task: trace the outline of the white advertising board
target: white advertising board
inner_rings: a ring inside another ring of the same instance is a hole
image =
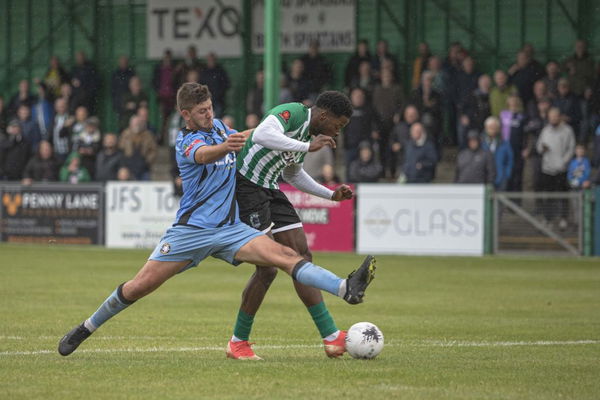
[[[154,248],[166,230],[173,224],[179,205],[179,199],[173,196],[173,185],[169,182],[107,182],[106,187],[106,246],[124,248]]]
[[[202,57],[211,52],[215,52],[220,57],[239,57],[241,53],[241,38],[240,34],[242,22],[241,11],[241,0],[148,0],[146,9],[147,33],[147,58],[161,58],[165,49],[171,49],[176,57],[181,57],[186,53],[188,46],[194,45],[198,51],[198,55]]]
[[[242,53],[241,31],[242,27],[242,11],[241,0],[148,0],[146,11],[147,35],[147,57],[157,59],[162,57],[164,50],[171,49],[176,57],[182,57],[190,45],[196,46],[199,56],[203,57],[210,52],[214,52],[220,57],[240,57]],[[280,48],[282,53],[306,53],[312,39],[319,40],[322,52],[354,52],[356,39],[355,18],[356,9],[355,0],[280,0]],[[264,49],[264,0],[252,0],[252,48],[255,53],[262,53]]]
[[[311,40],[315,39],[319,40],[321,52],[354,52],[356,39],[355,25],[356,13],[355,0],[280,0],[280,48],[282,53],[305,53],[308,49]],[[252,45],[254,53],[262,53],[264,49],[264,1],[254,0],[252,10],[252,22],[253,28]]]
[[[358,206],[357,219],[357,252],[362,253],[412,254],[429,255],[482,255],[484,242],[484,208],[485,190],[483,185],[412,185],[360,184],[357,193]]]

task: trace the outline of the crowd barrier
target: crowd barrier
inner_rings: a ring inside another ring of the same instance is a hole
[[[355,199],[338,203],[324,200],[301,192],[289,185],[282,184],[281,188],[295,207],[302,220],[311,250],[387,254],[452,255],[483,255],[493,249],[491,236],[498,233],[493,227],[491,196],[498,196],[482,185],[425,185],[359,184],[353,187],[357,195]],[[112,248],[153,248],[166,229],[173,223],[179,204],[170,182],[109,182],[105,184],[87,184],[71,185],[51,183],[26,186],[15,183],[0,183],[0,241],[11,242],[105,245]],[[590,246],[582,246],[584,255],[600,255],[600,200],[600,187],[584,195],[583,219],[584,239]],[[505,214],[494,210],[496,218]]]

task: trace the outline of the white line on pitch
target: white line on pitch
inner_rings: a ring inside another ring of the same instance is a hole
[[[387,346],[411,346],[434,347],[500,347],[523,346],[559,346],[582,345],[589,345],[600,344],[600,340],[574,340],[572,341],[537,341],[527,342],[523,341],[507,342],[483,342],[439,341],[427,341],[408,343],[391,343],[385,345]],[[83,349],[78,351],[78,353],[145,353],[168,352],[187,352],[210,351],[224,351],[224,346],[202,346],[200,347],[175,347],[126,348],[118,349]],[[43,349],[45,350],[23,351],[10,351],[0,352],[0,356],[36,355],[43,354],[55,354],[57,350],[53,350]],[[272,345],[254,346],[259,349],[317,348],[321,345],[314,345],[299,344],[295,345]]]

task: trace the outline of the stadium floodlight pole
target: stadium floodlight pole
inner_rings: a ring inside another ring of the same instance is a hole
[[[279,94],[280,78],[281,62],[279,44],[279,30],[280,8],[280,0],[265,0],[265,25],[264,29],[265,35],[264,59],[265,73],[264,98],[264,107],[267,111],[278,104]]]

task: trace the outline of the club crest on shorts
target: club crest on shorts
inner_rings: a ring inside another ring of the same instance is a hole
[[[160,249],[160,253],[163,254],[168,254],[170,252],[171,248],[170,244],[168,243],[163,243]]]
[[[254,228],[257,229],[259,229],[261,224],[260,221],[259,215],[258,213],[254,213],[249,216],[250,225]]]
[[[291,116],[291,113],[287,110],[284,111],[278,114],[286,123],[288,122]]]

